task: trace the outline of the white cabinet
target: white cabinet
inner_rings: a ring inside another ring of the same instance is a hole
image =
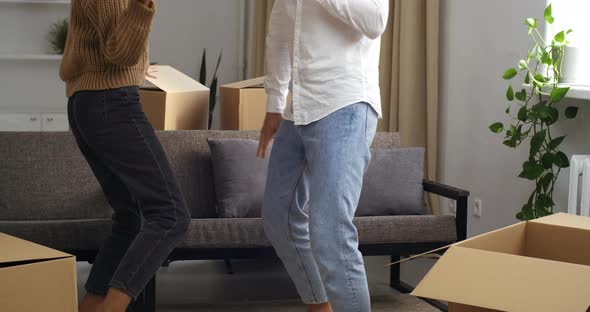
[[[49,131],[53,132],[64,131],[68,131],[69,127],[68,118],[66,114],[52,114],[41,114],[41,131]]]
[[[0,115],[0,131],[7,132],[5,131],[24,132],[47,131],[68,131],[69,127],[67,115],[62,113],[5,113]]]
[[[27,114],[12,113],[8,114],[0,114],[0,131],[41,131],[41,114]]]

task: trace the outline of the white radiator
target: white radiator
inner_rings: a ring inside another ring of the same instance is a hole
[[[574,155],[571,162],[570,173],[569,201],[568,206],[568,213],[584,216],[590,216],[590,156]],[[581,193],[579,185],[580,180],[582,181],[581,188]],[[580,205],[578,205],[578,200],[580,200]]]

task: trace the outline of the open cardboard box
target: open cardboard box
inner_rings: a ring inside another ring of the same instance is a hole
[[[582,217],[560,213],[533,221],[524,222],[452,245],[417,287],[412,294],[416,296],[449,302],[449,311],[454,312],[494,311],[543,312],[585,312],[590,310],[590,218]]]
[[[147,83],[141,87],[140,93],[143,111],[156,130],[204,130],[208,129],[209,110],[209,89],[183,73],[169,66],[153,66],[157,70],[154,74],[155,78],[151,77],[146,77]]]
[[[13,312],[73,312],[78,311],[77,302],[76,269],[76,259],[71,255],[0,233],[0,311]]]
[[[264,87],[265,76],[253,79],[247,80],[225,85],[220,87],[220,105],[221,129],[226,130],[261,130],[266,113],[266,106],[267,98]]]

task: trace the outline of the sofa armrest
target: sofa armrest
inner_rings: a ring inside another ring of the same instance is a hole
[[[467,237],[467,228],[468,206],[468,200],[471,192],[431,181],[424,180],[423,185],[425,193],[427,192],[445,197],[456,201],[456,219],[457,241],[464,241]]]

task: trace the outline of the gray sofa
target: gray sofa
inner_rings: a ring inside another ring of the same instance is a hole
[[[77,256],[79,261],[92,261],[104,238],[110,230],[111,210],[103,196],[99,186],[69,133],[5,133],[0,133],[0,231],[8,234],[71,253]],[[232,138],[257,139],[256,132],[198,131],[158,132],[174,169],[193,218],[185,239],[170,256],[170,261],[205,259],[231,259],[273,256],[273,251],[264,233],[260,219],[224,219],[217,216],[208,138]],[[390,255],[394,261],[400,257],[434,249],[465,238],[468,192],[430,182],[424,182],[425,191],[439,194],[457,200],[458,212],[457,217],[431,215],[362,217],[355,220],[359,233],[362,251],[366,255]],[[392,133],[379,133],[374,142],[374,148],[395,148],[399,146],[399,135]],[[144,293],[142,310],[154,310],[155,278]],[[399,280],[399,266],[393,266],[391,276],[392,287],[405,290],[406,286]]]

